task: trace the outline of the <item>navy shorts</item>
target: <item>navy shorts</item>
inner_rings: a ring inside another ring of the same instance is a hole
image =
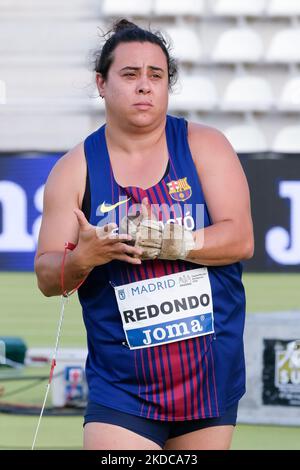
[[[84,418],[84,425],[91,422],[98,422],[116,425],[123,427],[153,441],[163,448],[167,440],[185,434],[201,429],[214,426],[231,425],[236,426],[238,403],[236,403],[232,406],[220,417],[180,421],[169,421],[169,422],[136,416],[125,412],[120,411],[92,402],[88,402]]]

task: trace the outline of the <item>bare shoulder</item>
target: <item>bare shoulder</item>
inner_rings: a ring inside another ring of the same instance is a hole
[[[212,163],[217,158],[219,162],[221,157],[228,158],[232,157],[237,158],[236,154],[231,144],[222,132],[216,128],[193,122],[188,122],[188,139],[190,147],[194,160],[199,161],[199,160],[204,161],[208,160]]]
[[[73,211],[76,208],[80,208],[81,200],[85,186],[86,165],[84,155],[83,144],[79,144],[60,158],[51,171],[47,180],[44,193],[42,220],[39,237],[36,259],[42,254],[47,252],[62,251],[65,241],[69,241],[76,244],[78,237],[78,223]]]
[[[85,165],[84,151],[84,147],[83,142],[81,142],[61,157],[54,166],[51,171],[50,175],[60,175],[72,170],[72,174],[75,170],[76,173],[84,169]]]
[[[84,144],[81,142],[61,157],[56,163],[49,174],[46,185],[46,191],[49,192],[56,191],[61,188],[70,194],[76,194],[78,199],[78,204],[80,204],[82,200],[85,188],[86,174],[87,170],[84,152]]]

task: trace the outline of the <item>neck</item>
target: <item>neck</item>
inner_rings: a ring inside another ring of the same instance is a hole
[[[158,121],[153,122],[149,125],[140,127],[129,123],[121,123],[107,116],[106,121],[106,136],[107,142],[111,148],[127,154],[128,155],[140,155],[148,151],[156,146],[165,139],[165,132],[166,116],[164,116]]]

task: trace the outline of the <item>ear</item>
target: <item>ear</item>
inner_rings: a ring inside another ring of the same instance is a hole
[[[101,97],[104,97],[105,89],[105,80],[100,72],[96,72],[96,83],[99,93]]]

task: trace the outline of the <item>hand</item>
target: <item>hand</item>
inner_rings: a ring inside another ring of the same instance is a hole
[[[114,229],[118,226],[114,223],[107,224],[102,227],[94,226],[89,223],[82,211],[78,209],[73,209],[77,218],[79,226],[79,237],[77,246],[73,252],[76,256],[81,266],[88,270],[96,266],[105,264],[113,260],[118,260],[127,262],[133,264],[141,264],[140,257],[142,253],[141,248],[128,245],[126,242],[130,241],[132,237],[128,234],[122,234],[118,235],[114,233]]]
[[[192,232],[187,230],[183,226],[174,223],[164,224],[156,219],[151,211],[151,207],[147,198],[142,199],[141,212],[135,216],[128,216],[123,219],[121,223],[121,228],[123,233],[127,233],[131,235],[134,241],[134,246],[142,248],[143,252],[141,259],[155,259],[155,258],[172,260],[179,259],[185,259],[189,251],[195,248],[195,242]]]
[[[155,216],[151,211],[151,206],[147,198],[143,198],[141,206],[141,210],[134,215],[125,216],[120,223],[120,233],[129,234],[132,238],[132,243],[134,246],[142,248],[143,252],[141,258],[144,260],[157,258],[161,248],[162,228],[162,224],[158,222]]]

